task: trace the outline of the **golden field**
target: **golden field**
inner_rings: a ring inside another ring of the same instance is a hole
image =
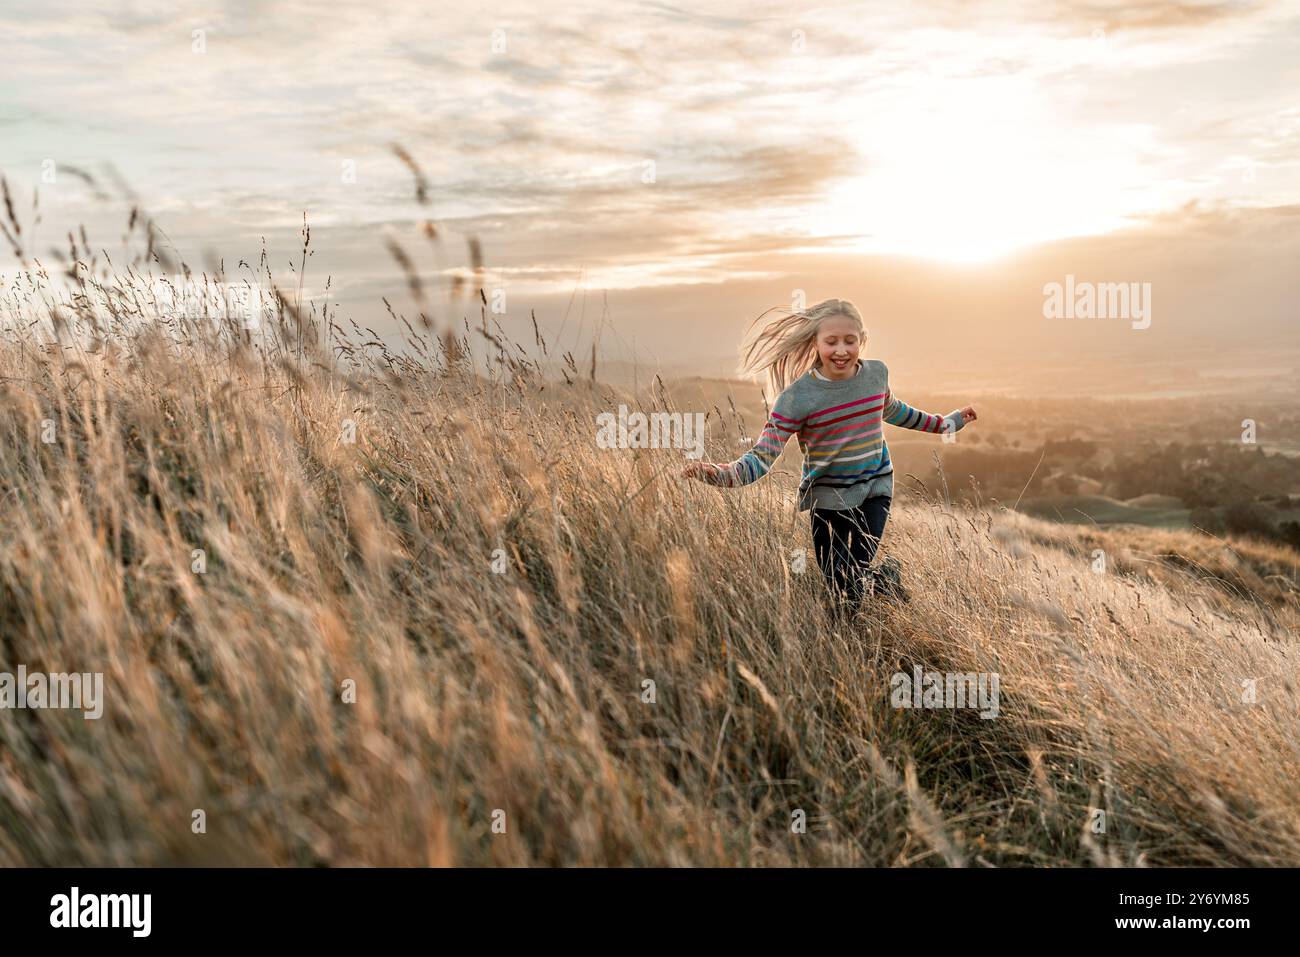
[[[883,551],[900,558],[913,601],[849,623],[828,619],[805,516],[794,512],[785,475],[733,492],[680,481],[680,451],[598,449],[593,417],[623,401],[674,408],[664,388],[631,397],[600,385],[570,361],[564,378],[547,378],[541,337],[524,350],[490,330],[411,335],[402,357],[286,301],[253,336],[231,323],[173,320],[146,304],[103,322],[70,312],[45,333],[16,321],[0,352],[0,669],[104,672],[104,718],[57,710],[0,711],[0,864],[551,865],[1300,865],[1300,740],[1294,552],[1274,546],[1167,531],[1091,531],[1048,525],[999,508],[967,509],[901,481]],[[1000,715],[893,709],[889,676],[914,667],[1000,674]],[[734,458],[737,427],[730,414],[710,415],[710,458]]]

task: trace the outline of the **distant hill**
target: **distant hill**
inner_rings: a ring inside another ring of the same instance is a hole
[[[1191,510],[1182,506],[1179,500],[1170,496],[1149,494],[1122,501],[1104,496],[1068,496],[1024,499],[1019,506],[1019,511],[1032,516],[1068,523],[1105,525],[1126,524],[1164,528],[1182,528],[1187,526]]]

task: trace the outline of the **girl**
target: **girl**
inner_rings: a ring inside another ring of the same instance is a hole
[[[804,455],[799,507],[811,511],[813,541],[818,563],[837,606],[856,609],[866,590],[864,577],[870,574],[897,597],[904,597],[897,574],[897,563],[887,561],[878,574],[869,568],[882,535],[892,500],[892,466],[883,435],[883,423],[932,433],[956,432],[978,417],[970,406],[941,417],[912,408],[891,395],[886,365],[877,359],[859,360],[866,333],[858,310],[849,302],[832,298],[801,312],[770,321],[747,348],[741,373],[766,372],[774,392],[779,392],[765,427],[755,446],[737,461],[724,465],[700,462],[688,463],[682,474],[716,486],[734,487],[752,483],[767,473],[791,436],[797,435]]]

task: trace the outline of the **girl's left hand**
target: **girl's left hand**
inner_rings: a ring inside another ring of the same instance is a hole
[[[962,416],[963,426],[977,419],[977,414],[973,407],[967,406],[960,410]]]

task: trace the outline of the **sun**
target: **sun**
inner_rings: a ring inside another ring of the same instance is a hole
[[[1118,125],[1081,130],[1046,112],[1030,86],[1013,78],[981,78],[918,86],[885,110],[861,109],[852,136],[862,157],[863,172],[836,185],[809,215],[808,226],[821,235],[859,235],[852,247],[861,251],[914,256],[958,262],[983,262],[1052,239],[1107,232],[1122,226],[1151,200],[1133,185],[1144,180],[1137,158],[1146,130]]]

